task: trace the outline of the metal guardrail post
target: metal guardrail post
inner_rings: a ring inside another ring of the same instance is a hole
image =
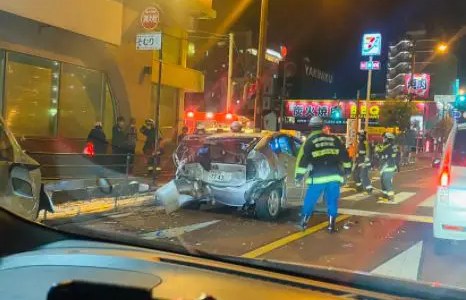
[[[128,153],[126,156],[126,179],[128,182],[129,178],[130,164],[131,154]]]

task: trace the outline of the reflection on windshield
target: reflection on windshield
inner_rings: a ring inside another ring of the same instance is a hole
[[[47,14],[39,14],[31,0],[20,4],[0,4],[0,21],[9,32],[0,32],[0,83],[2,116],[0,122],[0,205],[25,217],[56,228],[112,232],[116,243],[123,233],[154,243],[167,242],[207,253],[328,268],[339,268],[376,275],[466,287],[466,258],[465,182],[466,136],[461,124],[465,122],[466,0],[437,1],[320,1],[241,1],[228,0],[140,1],[100,1],[98,8],[84,4],[70,4],[75,15],[69,17],[59,5],[47,0]],[[46,191],[51,195],[54,211],[44,206],[39,197]],[[434,158],[443,161],[441,169],[432,168]],[[105,30],[82,23],[106,24]]]

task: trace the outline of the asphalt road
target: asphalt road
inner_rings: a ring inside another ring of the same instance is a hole
[[[454,244],[446,255],[434,254],[432,226],[432,208],[437,182],[437,170],[432,169],[426,161],[415,166],[404,169],[394,177],[397,194],[394,203],[379,202],[378,194],[368,195],[344,187],[340,203],[339,232],[335,234],[329,234],[325,229],[327,225],[324,204],[319,205],[319,212],[311,219],[309,228],[304,232],[298,232],[294,225],[298,215],[302,199],[291,199],[292,207],[286,210],[277,222],[266,222],[254,219],[234,209],[223,207],[203,207],[199,210],[182,210],[168,216],[160,208],[149,206],[130,208],[114,213],[97,214],[55,222],[51,225],[64,229],[80,226],[103,231],[127,233],[149,240],[161,240],[182,244],[212,253],[282,261],[303,264],[340,268],[412,280],[417,280],[466,287],[466,244],[460,243]],[[379,186],[376,175],[374,186]]]

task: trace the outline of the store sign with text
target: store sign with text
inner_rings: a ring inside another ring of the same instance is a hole
[[[341,119],[356,118],[357,112],[357,106],[355,101],[339,101],[335,100],[329,101],[309,101],[289,100],[285,102],[285,117],[289,117],[309,119],[314,116],[318,116],[324,118],[331,118],[333,111],[340,110],[342,114]],[[380,104],[372,102],[369,108],[369,115],[370,119],[378,119],[380,111]],[[359,117],[361,118],[365,117],[367,109],[365,104],[362,101],[359,108]]]
[[[417,73],[412,77],[410,73],[405,75],[405,93],[409,95],[409,94],[413,94],[415,98],[424,99],[429,98],[430,90],[430,74],[424,73]]]

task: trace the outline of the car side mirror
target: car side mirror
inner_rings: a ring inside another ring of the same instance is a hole
[[[110,180],[106,178],[101,177],[99,178],[98,178],[96,183],[99,190],[104,194],[111,194],[113,190],[113,186],[110,181]]]
[[[27,181],[20,178],[14,177],[11,178],[11,179],[13,190],[13,192],[19,196],[28,198],[32,198],[34,197],[32,185]]]

